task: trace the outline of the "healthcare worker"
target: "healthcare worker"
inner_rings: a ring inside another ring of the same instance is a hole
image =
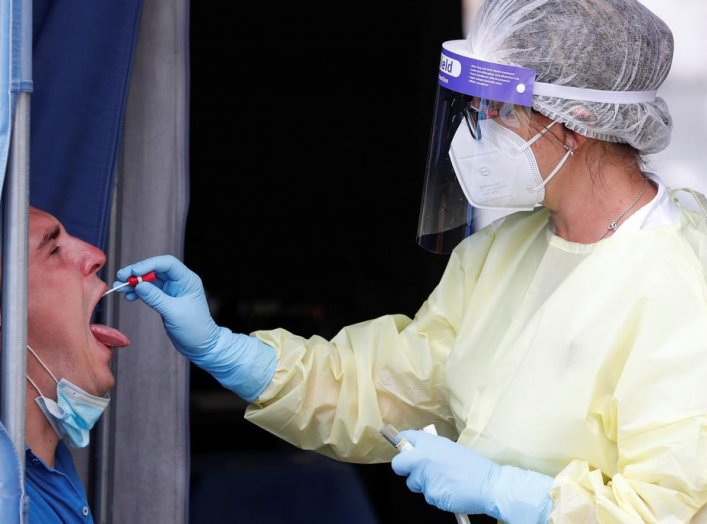
[[[507,522],[693,522],[707,517],[707,433],[707,226],[703,217],[682,207],[657,175],[646,173],[641,155],[660,151],[670,143],[671,119],[665,102],[655,94],[670,70],[673,48],[672,33],[661,20],[635,0],[487,0],[472,22],[467,39],[443,44],[420,236],[429,246],[469,232],[469,201],[474,207],[514,212],[457,243],[441,281],[413,319],[400,315],[386,316],[344,328],[332,339],[302,338],[283,329],[239,335],[215,324],[209,313],[200,279],[173,256],[157,256],[120,269],[118,280],[156,270],[159,281],[140,284],[126,295],[129,300],[141,299],[160,313],[176,349],[250,403],[245,418],[299,447],[351,462],[386,462],[432,505],[454,513],[490,515]],[[378,432],[386,422],[400,429],[414,449],[397,455]],[[438,437],[418,429],[434,423]]]

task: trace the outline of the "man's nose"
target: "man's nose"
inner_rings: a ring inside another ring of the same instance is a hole
[[[80,244],[81,256],[80,265],[82,273],[87,276],[98,272],[103,266],[106,260],[106,255],[98,248],[85,242],[79,240]]]

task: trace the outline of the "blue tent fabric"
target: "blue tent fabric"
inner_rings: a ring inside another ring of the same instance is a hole
[[[5,523],[20,522],[21,515],[23,510],[21,478],[20,464],[16,450],[11,440],[2,423],[0,423],[0,522]]]
[[[105,249],[116,165],[143,0],[105,0],[101,2],[34,0],[33,24],[34,28],[33,57],[34,92],[32,96],[30,204],[56,216],[71,234]]]
[[[9,154],[9,147],[18,93],[32,91],[31,42],[31,27],[30,23],[31,9],[31,3],[26,0],[0,0],[0,155],[0,190],[2,190]]]
[[[12,58],[10,29],[11,25],[11,0],[0,0],[0,7],[0,126],[0,191],[2,188],[7,164],[9,147],[14,109],[14,103],[10,88],[11,81],[10,68],[10,62]]]

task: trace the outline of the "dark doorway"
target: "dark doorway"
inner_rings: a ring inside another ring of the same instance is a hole
[[[203,278],[217,322],[239,332],[282,327],[304,336],[316,334],[329,338],[346,325],[391,313],[414,314],[440,278],[448,257],[426,253],[415,242],[441,42],[462,37],[460,2],[396,1],[329,5],[285,2],[236,2],[220,4],[191,3],[191,199],[184,260]],[[428,506],[421,495],[412,494],[387,465],[345,465],[296,449],[242,419],[244,404],[202,372],[193,367],[191,419],[192,455],[192,522],[275,522],[274,505],[284,506],[289,522],[349,522],[341,514],[358,515],[358,521],[451,523],[455,517]],[[322,490],[332,478],[345,479],[350,500],[361,500],[371,511],[333,506],[338,516],[306,506],[310,497],[301,490],[309,485],[317,502],[339,494]],[[270,489],[262,501],[255,495],[259,481]],[[219,491],[233,481],[233,489]]]

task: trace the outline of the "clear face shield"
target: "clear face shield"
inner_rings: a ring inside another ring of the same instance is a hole
[[[465,40],[444,42],[442,53],[432,132],[430,141],[417,238],[418,243],[427,250],[438,253],[448,253],[462,240],[475,231],[475,208],[518,210],[531,210],[544,199],[544,183],[530,146],[550,128],[538,129],[531,119],[532,96],[535,73],[529,69],[481,61],[465,56]]]
[[[638,91],[607,91],[537,82],[535,71],[527,68],[483,61],[470,56],[465,40],[456,40],[443,43],[439,72],[433,124],[428,153],[425,182],[418,225],[417,240],[422,247],[436,253],[450,253],[457,244],[475,231],[475,209],[487,209],[507,211],[532,210],[544,201],[546,184],[554,177],[574,152],[564,143],[565,153],[559,155],[554,166],[543,166],[549,172],[541,174],[531,146],[549,132],[556,121],[542,128],[532,112],[533,95],[583,102],[615,105],[653,103],[656,99],[656,90]]]

